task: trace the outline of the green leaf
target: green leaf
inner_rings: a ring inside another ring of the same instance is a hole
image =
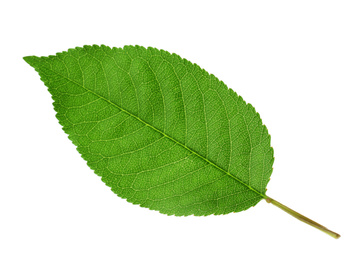
[[[199,66],[166,51],[136,46],[126,46],[122,49],[96,45],[73,49],[47,57],[28,56],[24,58],[39,74],[52,96],[57,117],[64,130],[88,164],[116,194],[130,202],[170,215],[197,215],[224,214],[246,210],[264,198],[269,202],[283,209],[282,205],[265,195],[266,187],[270,177],[274,160],[268,132],[255,109],[213,75],[208,73]]]

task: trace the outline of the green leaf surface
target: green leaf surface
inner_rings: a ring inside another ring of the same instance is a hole
[[[162,50],[137,46],[126,46],[122,48],[112,48],[97,45],[73,49],[47,57],[28,56],[24,58],[39,74],[52,96],[59,121],[65,131],[91,169],[119,196],[130,202],[170,215],[199,215],[224,214],[245,210],[256,204],[265,197],[266,187],[270,177],[274,160],[268,132],[255,109],[221,81],[195,64]]]

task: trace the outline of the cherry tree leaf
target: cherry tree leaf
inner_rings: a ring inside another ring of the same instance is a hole
[[[266,186],[271,175],[274,158],[268,132],[255,109],[221,81],[198,66],[174,54],[161,50],[136,46],[126,46],[122,48],[113,48],[95,45],[75,48],[49,57],[28,56],[24,58],[38,73],[51,94],[59,122],[89,166],[114,193],[132,203],[166,214],[180,216],[194,215],[199,216],[243,211],[256,205],[262,198],[285,210],[284,205],[266,196]],[[300,219],[288,208],[288,213]]]

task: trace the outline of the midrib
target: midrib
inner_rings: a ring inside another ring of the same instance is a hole
[[[51,71],[65,79],[73,83],[91,93],[101,99],[105,101],[119,109],[130,116],[141,122],[152,129],[179,145],[190,152],[194,154],[214,167],[227,175],[232,178],[246,187],[259,195],[264,198],[267,198],[267,196],[261,193],[233,175],[219,166],[214,163],[193,150],[162,131],[152,125],[151,125],[139,117],[133,114],[127,110],[114,103],[108,99],[91,90],[71,79],[55,71],[50,68],[47,68]]]

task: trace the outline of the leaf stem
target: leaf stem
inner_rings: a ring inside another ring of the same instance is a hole
[[[266,196],[266,202],[270,203],[285,211],[287,213],[291,215],[301,221],[316,228],[333,237],[337,239],[341,236],[340,235],[330,230],[316,222],[310,219],[291,209],[275,200],[271,198]]]

